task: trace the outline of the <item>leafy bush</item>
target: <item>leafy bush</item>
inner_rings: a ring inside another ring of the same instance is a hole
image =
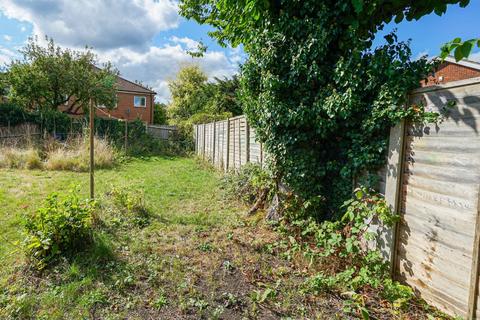
[[[311,264],[319,264],[322,271],[308,278],[304,286],[304,292],[316,294],[328,291],[351,292],[350,297],[347,301],[352,310],[368,314],[364,299],[358,299],[358,294],[369,291],[368,288],[375,288],[379,293],[379,298],[384,299],[398,308],[404,307],[413,296],[413,291],[409,288],[391,280],[389,274],[389,265],[383,259],[378,250],[370,249],[371,245],[376,239],[377,235],[369,230],[370,225],[374,222],[390,227],[400,218],[392,213],[382,197],[364,188],[360,188],[355,191],[355,197],[345,202],[343,207],[345,211],[341,220],[318,222],[311,217],[305,218],[306,203],[292,199],[285,218],[281,222],[277,229],[289,238],[275,245],[287,259],[292,259],[298,254],[302,255]]]
[[[261,198],[263,193],[264,201],[271,196],[270,192],[274,190],[272,178],[257,164],[249,163],[242,167],[241,167],[239,171],[231,171],[223,177],[222,183],[222,187],[225,191],[226,195],[231,198],[235,198],[249,205],[253,204],[257,199]]]
[[[25,225],[25,229],[27,234],[24,240],[24,245],[27,256],[35,268],[42,269],[52,263],[60,256],[68,256],[84,249],[87,244],[91,242],[92,238],[92,230],[93,216],[95,208],[95,202],[88,200],[80,200],[78,194],[78,190],[74,189],[64,196],[54,193],[48,196],[43,207],[37,210],[35,214],[27,218]]]
[[[8,168],[23,169],[40,169],[44,166],[39,153],[35,148],[31,147],[26,149],[22,149],[11,147],[4,147],[0,149],[0,167]]]

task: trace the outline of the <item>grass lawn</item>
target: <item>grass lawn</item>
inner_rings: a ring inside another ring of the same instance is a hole
[[[101,225],[96,228],[94,244],[83,252],[40,273],[32,271],[26,267],[23,255],[15,241],[22,241],[22,223],[24,215],[35,211],[50,192],[67,192],[73,185],[80,185],[84,197],[88,196],[88,173],[24,170],[0,170],[0,318],[39,319],[298,319],[347,319],[355,316],[343,314],[343,299],[335,294],[313,295],[302,293],[302,284],[308,271],[306,266],[270,253],[266,248],[280,238],[263,221],[263,213],[249,217],[245,216],[246,208],[223,198],[219,183],[219,174],[202,166],[193,159],[152,157],[144,159],[134,159],[111,170],[101,170],[96,173],[97,196],[102,200],[113,186],[122,187],[143,194],[151,216],[148,226],[141,227],[120,222],[106,210],[100,211]],[[394,314],[385,309],[383,318],[427,319],[423,311]]]

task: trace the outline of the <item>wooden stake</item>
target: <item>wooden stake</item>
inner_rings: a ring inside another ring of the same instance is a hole
[[[230,153],[230,118],[228,118],[227,121],[226,140],[226,160],[225,171],[228,171],[229,167]]]
[[[128,140],[128,122],[125,118],[124,122],[125,120],[125,133],[124,142],[125,154],[127,154]]]
[[[476,319],[477,300],[478,288],[479,265],[480,251],[480,207],[479,209],[480,201],[480,195],[477,204],[477,214],[476,219],[474,239],[472,257],[471,273],[470,277],[469,292],[468,304],[467,319],[470,320]]]
[[[215,159],[216,143],[216,121],[214,121],[213,124],[213,137],[212,154],[212,162],[215,167]]]
[[[89,108],[90,106],[89,118],[90,122],[89,127],[89,131],[90,137],[89,135],[90,145],[90,198],[94,200],[94,108],[93,104],[92,99],[90,99]]]

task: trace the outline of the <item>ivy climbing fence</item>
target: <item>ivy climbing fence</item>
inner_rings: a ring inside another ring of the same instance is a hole
[[[392,210],[400,215],[401,219],[392,230],[373,224],[371,229],[380,235],[378,243],[374,244],[391,263],[392,277],[408,284],[414,288],[415,292],[431,304],[451,315],[469,319],[480,318],[479,274],[480,248],[480,77],[415,90],[410,95],[410,103],[424,106],[427,111],[441,111],[449,109],[446,118],[435,124],[423,124],[403,122],[391,129],[387,165],[380,171],[382,183],[380,189]],[[263,146],[255,140],[255,130],[249,126],[244,116],[195,126],[195,145],[197,154],[223,169],[237,169],[249,162],[264,163]],[[455,107],[446,108],[454,103]]]

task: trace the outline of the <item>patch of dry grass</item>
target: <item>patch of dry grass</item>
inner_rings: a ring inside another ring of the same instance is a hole
[[[6,146],[0,147],[0,167],[4,168],[21,169],[67,170],[81,172],[88,171],[89,167],[89,154],[90,150],[88,140],[80,137],[69,140],[63,143],[53,140],[47,140],[41,145],[31,145],[26,147],[14,146]],[[110,168],[114,166],[117,160],[117,152],[106,140],[95,137],[94,141],[95,159],[95,164],[97,168]]]
[[[37,169],[42,168],[43,163],[38,150],[32,147],[27,148],[5,147],[0,149],[0,167],[8,168],[23,169]]]
[[[83,171],[87,171],[89,168],[89,159],[90,149],[88,140],[79,138],[71,141],[57,148],[54,148],[46,153],[45,169],[50,170],[60,170]],[[95,161],[96,168],[111,168],[115,164],[116,158],[116,153],[114,149],[106,140],[95,137],[94,141]]]

